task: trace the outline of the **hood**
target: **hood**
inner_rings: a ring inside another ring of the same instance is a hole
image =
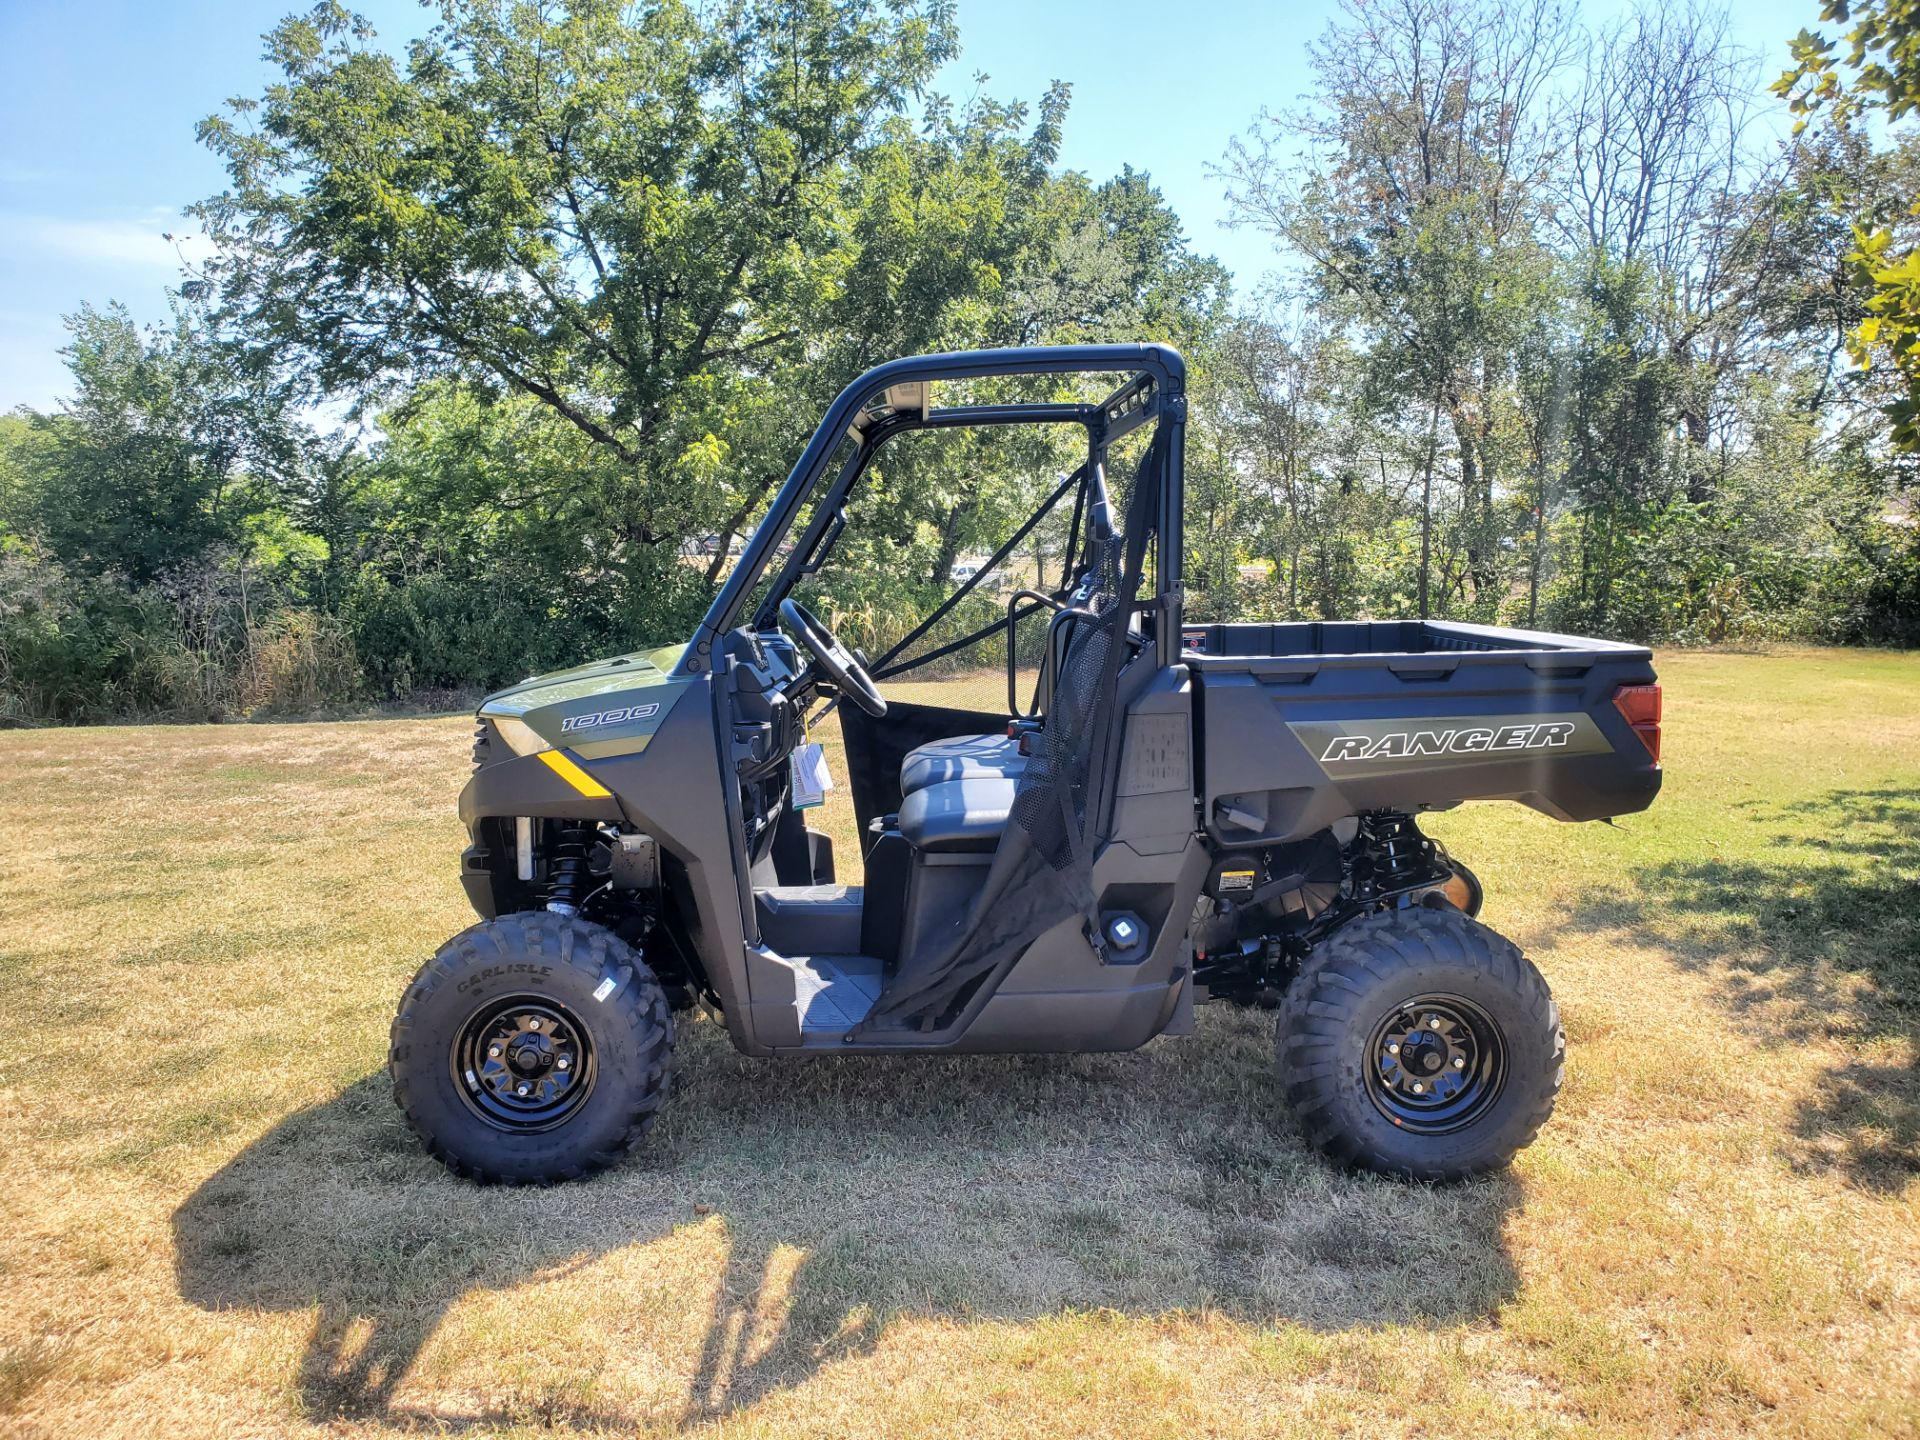
[[[563,746],[588,759],[641,751],[689,682],[672,674],[686,647],[681,644],[625,654],[534,677],[488,695],[477,710],[480,717],[491,720],[516,755]]]
[[[483,715],[522,715],[533,709],[572,700],[666,682],[686,649],[683,643],[588,662],[582,665],[529,678],[486,696],[478,712]]]

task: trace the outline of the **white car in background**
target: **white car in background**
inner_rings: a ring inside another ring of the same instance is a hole
[[[991,570],[982,575],[980,566],[975,562],[960,561],[952,566],[949,573],[950,583],[961,584],[980,576],[977,588],[985,590],[997,590],[1005,587],[1007,578],[1004,571]]]

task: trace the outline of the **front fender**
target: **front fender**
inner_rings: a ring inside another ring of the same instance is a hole
[[[471,832],[480,820],[495,817],[519,817],[592,820],[620,823],[628,819],[615,796],[570,752],[561,750],[514,757],[490,763],[475,772],[461,792],[458,809],[461,822]]]

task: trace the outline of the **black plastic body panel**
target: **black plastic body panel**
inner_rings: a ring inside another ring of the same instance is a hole
[[[860,952],[881,961],[890,969],[899,957],[912,852],[899,831],[876,820],[865,857],[865,879]]]
[[[460,817],[472,834],[483,818],[525,816],[610,821],[653,836],[661,849],[663,874],[686,945],[724,1009],[731,1035],[744,1048],[752,1043],[746,1027],[747,963],[743,894],[736,780],[719,767],[723,751],[711,677],[697,676],[691,693],[670,708],[644,748],[627,754],[575,762],[612,795],[596,798],[582,795],[534,755],[497,759],[475,772],[460,796]],[[477,913],[489,917],[498,907],[477,844],[463,859],[462,882]]]
[[[464,848],[461,858],[461,882],[469,903],[482,920],[495,919],[498,912],[488,849],[476,843]]]
[[[592,820],[618,822],[624,818],[620,803],[612,796],[590,798],[581,794],[533,754],[497,760],[476,771],[463,789],[458,804],[459,819],[471,832],[481,818],[526,816],[538,818]]]
[[[1185,627],[1186,658],[1198,690],[1201,812],[1208,832],[1222,844],[1270,843],[1304,838],[1345,816],[1373,809],[1432,810],[1476,799],[1511,799],[1563,820],[1591,820],[1644,810],[1660,789],[1661,770],[1611,702],[1619,687],[1655,681],[1651,652],[1641,647],[1509,629],[1429,622],[1328,622]]]

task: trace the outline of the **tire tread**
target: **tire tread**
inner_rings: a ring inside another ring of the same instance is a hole
[[[641,1144],[654,1123],[670,1079],[674,1034],[666,993],[641,956],[605,928],[572,916],[533,911],[513,913],[474,925],[445,943],[409,982],[390,1029],[389,1067],[394,1102],[424,1149],[453,1174],[482,1184],[541,1185],[583,1178],[616,1165]],[[642,1059],[642,1079],[626,1098],[625,1122],[613,1142],[590,1151],[577,1161],[531,1177],[466,1159],[452,1152],[425,1122],[411,1094],[406,1062],[413,1040],[414,1015],[439,986],[456,981],[463,969],[516,954],[557,962],[595,977],[626,971],[627,980],[608,1001],[617,1002],[628,1029],[640,1037],[636,1048]]]
[[[1534,1140],[1552,1112],[1564,1079],[1565,1039],[1556,1005],[1542,975],[1512,942],[1452,908],[1417,907],[1378,913],[1353,920],[1321,944],[1286,991],[1277,1019],[1277,1055],[1282,1085],[1310,1144],[1335,1161],[1358,1169],[1444,1182],[1499,1168]],[[1339,1120],[1339,1087],[1342,1082],[1338,1057],[1345,1030],[1370,987],[1355,974],[1389,985],[1399,972],[1435,962],[1481,972],[1513,998],[1544,1036],[1548,1065],[1538,1077],[1511,1075],[1508,1080],[1533,1086],[1525,1109],[1509,1131],[1514,1141],[1475,1164],[1423,1163],[1385,1152]]]

